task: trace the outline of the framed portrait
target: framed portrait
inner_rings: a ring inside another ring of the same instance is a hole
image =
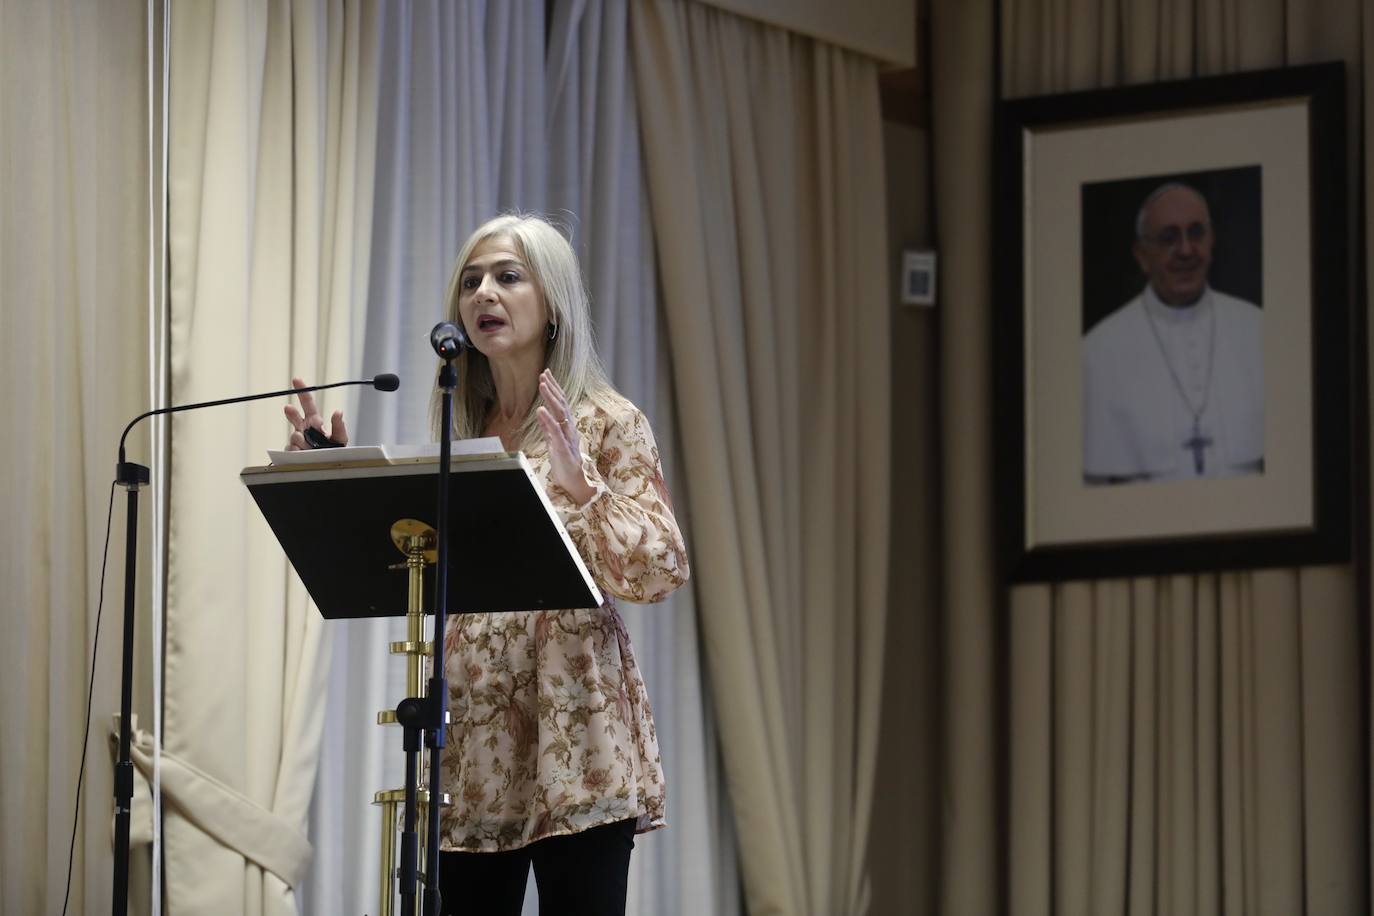
[[[998,250],[1005,254],[994,315],[1000,552],[1005,576],[1020,581],[1090,578],[1343,561],[1350,557],[1354,330],[1347,228],[1344,71],[1338,63],[1004,102],[998,114]]]

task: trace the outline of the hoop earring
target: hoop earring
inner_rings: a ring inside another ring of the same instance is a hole
[[[557,337],[558,329],[557,325],[553,322],[549,322],[547,328],[547,338],[549,342],[555,341]]]

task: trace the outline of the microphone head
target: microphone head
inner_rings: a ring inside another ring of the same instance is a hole
[[[469,346],[469,342],[464,333],[455,323],[448,321],[442,321],[435,325],[431,332],[430,339],[431,345],[439,356],[444,359],[453,359],[459,356]]]
[[[400,382],[399,378],[396,374],[390,373],[384,373],[375,376],[373,380],[373,385],[376,390],[387,392],[395,391],[399,388]]]

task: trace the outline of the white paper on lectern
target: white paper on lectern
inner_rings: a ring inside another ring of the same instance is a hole
[[[318,464],[370,460],[394,461],[420,458],[437,457],[439,453],[439,443],[420,444],[385,444],[301,450],[268,450],[269,461],[273,466]],[[499,436],[453,440],[450,455],[457,456],[501,454],[505,451]]]

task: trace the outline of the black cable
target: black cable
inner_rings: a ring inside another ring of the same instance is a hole
[[[90,667],[90,679],[81,758],[78,777],[75,806],[69,851],[64,902],[62,914],[66,914],[70,895],[75,843],[79,821],[80,803],[90,728],[101,616],[103,611],[103,597],[106,569],[108,560],[113,501],[116,483],[111,481],[109,504],[107,508],[107,522],[98,597],[98,604]]]

